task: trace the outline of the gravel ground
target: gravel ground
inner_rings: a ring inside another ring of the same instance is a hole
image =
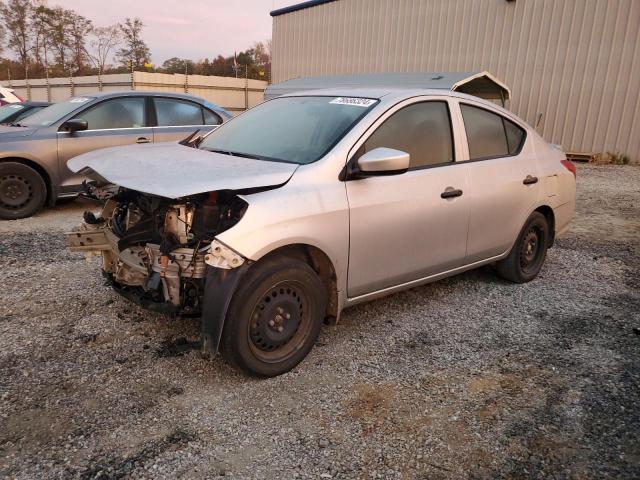
[[[84,206],[71,201],[28,220],[0,223],[0,477],[31,479],[38,478],[349,478],[441,479],[476,478],[640,478],[640,167],[578,167],[578,213],[572,229],[551,249],[541,276],[528,285],[513,285],[497,279],[488,267],[347,310],[338,326],[325,328],[315,349],[295,371],[271,380],[255,380],[238,373],[219,359],[206,361],[198,354],[198,323],[193,320],[170,320],[130,305],[103,284],[97,263],[66,251],[61,233],[79,221]]]

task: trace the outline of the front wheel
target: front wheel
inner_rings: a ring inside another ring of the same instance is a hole
[[[538,274],[541,269],[545,259],[549,240],[549,226],[545,216],[538,212],[533,212],[528,219],[519,236],[509,256],[497,263],[496,268],[498,273],[501,277],[516,283],[525,283],[534,279]]]
[[[38,172],[28,166],[21,163],[13,162],[2,162],[0,165],[0,219],[16,219],[30,217],[41,209],[45,205],[47,189],[45,182]]]
[[[314,270],[304,262],[286,257],[265,259],[251,268],[242,281],[230,304],[223,333],[222,350],[227,359],[248,373],[259,376],[269,377],[279,375],[290,370],[303,360],[315,343],[323,321],[327,298],[323,284]]]

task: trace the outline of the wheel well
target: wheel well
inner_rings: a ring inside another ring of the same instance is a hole
[[[53,191],[50,177],[44,168],[34,161],[22,158],[10,157],[0,159],[0,163],[11,162],[20,163],[24,165],[28,166],[36,171],[44,180],[47,191],[47,198],[49,202],[53,202],[55,200],[53,197]]]
[[[549,233],[550,231],[548,246],[549,247],[553,246],[555,239],[555,216],[552,208],[546,205],[538,207],[535,211],[539,212],[544,215],[546,219],[549,226]]]
[[[281,247],[269,253],[262,258],[270,258],[274,256],[283,256],[303,261],[313,268],[320,278],[327,292],[328,303],[327,304],[326,316],[327,322],[332,323],[337,319],[338,313],[338,307],[337,280],[335,269],[330,259],[323,251],[316,247],[305,244],[294,244]]]

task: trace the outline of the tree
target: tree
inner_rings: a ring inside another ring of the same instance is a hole
[[[120,25],[125,47],[119,50],[117,55],[121,62],[125,66],[132,66],[136,68],[142,68],[146,63],[150,63],[150,51],[147,45],[141,37],[141,33],[144,25],[140,18],[127,18],[124,24]]]
[[[60,7],[56,7],[50,10],[48,24],[48,32],[50,44],[55,53],[56,64],[60,67],[63,72],[67,72],[71,65],[69,51],[72,47],[72,43],[69,34],[70,26],[73,22],[72,16],[74,12]]]
[[[33,43],[32,48],[36,64],[41,65],[44,69],[48,69],[49,63],[49,57],[48,55],[51,44],[49,32],[51,19],[53,15],[53,11],[42,4],[36,7],[34,11],[31,24]]]
[[[110,57],[111,52],[121,43],[122,39],[121,31],[119,24],[103,27],[96,27],[91,31],[92,37],[89,44],[92,48],[92,53],[86,52],[89,58],[100,73],[104,72]]]
[[[17,56],[27,76],[29,61],[29,53],[31,48],[30,27],[30,19],[33,11],[31,0],[8,0],[7,4],[0,4],[0,16],[3,18],[8,37],[8,46]]]
[[[181,59],[177,57],[173,57],[165,61],[164,61],[161,67],[161,70],[166,73],[185,73],[185,66],[189,74],[193,74],[195,69],[195,65],[193,61],[188,59]]]
[[[86,46],[86,38],[93,29],[92,21],[72,11],[71,10],[68,17],[69,19],[68,30],[70,39],[69,41],[72,58],[78,74],[83,75],[85,65],[88,58]]]

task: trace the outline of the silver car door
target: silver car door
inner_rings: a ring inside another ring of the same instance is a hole
[[[73,173],[67,168],[66,164],[69,159],[86,152],[102,148],[139,143],[149,143],[153,141],[153,132],[150,127],[146,127],[145,97],[127,97],[111,98],[94,105],[76,114],[73,118],[86,120],[88,124],[87,130],[74,132],[58,131],[58,156],[61,174],[61,193],[68,193],[80,190],[80,186],[84,177]]]
[[[347,295],[352,298],[449,270],[462,265],[466,251],[467,228],[471,199],[467,193],[467,165],[455,163],[454,138],[448,104],[439,97],[423,97],[403,102],[384,114],[354,147],[351,162],[364,153],[378,147],[387,147],[410,153],[410,167],[407,172],[395,175],[348,180],[346,186],[350,212],[350,241]]]
[[[221,117],[217,114],[196,103],[187,100],[163,97],[154,97],[153,102],[155,106],[157,125],[153,127],[155,142],[180,141],[197,130],[203,134],[209,132],[222,122]]]
[[[489,258],[503,253],[513,246],[519,232],[531,211],[535,208],[540,192],[539,170],[533,147],[526,142],[526,130],[497,112],[489,110],[471,102],[459,101],[460,111],[465,128],[468,145],[469,177],[468,191],[474,200],[471,207],[466,263],[471,263]]]

